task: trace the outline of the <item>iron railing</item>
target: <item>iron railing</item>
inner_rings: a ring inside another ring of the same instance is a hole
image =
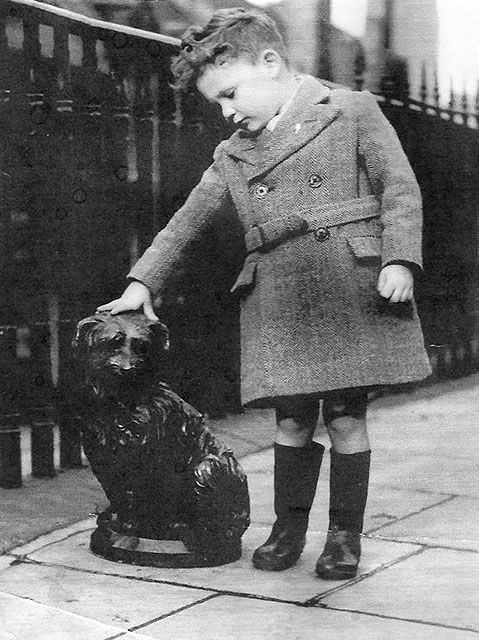
[[[126,273],[159,228],[163,226],[186,197],[209,163],[216,143],[226,134],[219,119],[211,115],[209,106],[193,98],[179,105],[170,86],[170,60],[179,43],[171,38],[90,19],[30,0],[0,1],[0,127],[2,134],[0,177],[2,184],[0,250],[2,271],[0,321],[0,395],[1,433],[0,486],[16,486],[19,482],[19,427],[26,425],[31,429],[33,475],[39,477],[53,475],[53,431],[59,425],[61,467],[81,465],[78,422],[71,406],[74,386],[69,348],[76,322],[122,290]],[[166,295],[165,319],[174,327],[173,378],[205,411],[217,412],[236,402],[230,353],[236,348],[225,336],[236,323],[231,301],[219,323],[212,319],[227,285],[216,277],[206,248],[201,268],[214,287],[201,301],[197,262],[193,268],[187,289]],[[216,360],[217,382],[221,379],[227,398],[215,397],[214,384],[195,375],[207,355]],[[224,263],[223,275],[228,273],[228,262]]]

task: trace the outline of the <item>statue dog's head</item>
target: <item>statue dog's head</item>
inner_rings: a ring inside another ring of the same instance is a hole
[[[83,367],[85,384],[99,397],[117,395],[125,391],[126,385],[130,388],[134,385],[149,382],[156,377],[161,356],[169,347],[169,333],[167,327],[161,323],[149,320],[143,313],[129,312],[111,316],[110,312],[100,312],[81,320],[78,324],[72,347],[76,359]]]

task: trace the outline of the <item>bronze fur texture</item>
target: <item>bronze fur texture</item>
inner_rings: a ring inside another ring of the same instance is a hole
[[[249,524],[249,496],[246,476],[231,451],[218,443],[199,412],[176,394],[161,378],[160,371],[169,343],[167,326],[149,321],[142,313],[132,312],[115,315],[98,313],[79,322],[73,344],[74,353],[81,369],[81,388],[79,408],[82,418],[82,441],[86,456],[110,503],[110,508],[98,517],[98,528],[92,537],[92,550],[111,559],[163,566],[201,566],[226,563],[236,559],[241,555],[241,537]],[[160,550],[151,552],[151,546],[141,555],[140,550],[144,540],[176,541],[184,546],[184,553],[169,554]]]

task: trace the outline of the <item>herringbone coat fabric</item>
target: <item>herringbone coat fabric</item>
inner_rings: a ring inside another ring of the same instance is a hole
[[[431,372],[414,303],[389,304],[377,293],[377,282],[381,266],[401,260],[421,266],[422,198],[414,175],[395,133],[370,93],[328,89],[309,75],[301,84],[293,103],[272,132],[265,130],[256,139],[237,132],[216,149],[214,161],[188,199],[132,269],[128,277],[143,281],[154,293],[163,288],[188,251],[190,243],[220,224],[223,209],[232,200],[246,233],[263,232],[256,227],[269,223],[275,227],[293,213],[309,221],[307,232],[249,252],[234,290],[241,294],[241,387],[243,404],[272,406],[276,397],[303,394],[318,394],[335,389],[401,383],[423,379]]]

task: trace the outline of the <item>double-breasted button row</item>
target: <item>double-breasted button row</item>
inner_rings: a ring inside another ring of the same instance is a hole
[[[271,189],[266,184],[262,183],[257,183],[253,188],[253,193],[256,198],[261,199],[265,197]],[[308,178],[308,185],[314,189],[319,188],[322,184],[322,179],[319,174],[313,173]]]
[[[322,183],[322,179],[320,175],[316,173],[312,173],[308,178],[308,183],[311,188],[318,188],[320,187]]]
[[[265,197],[269,191],[269,187],[263,183],[259,183],[254,186],[253,192],[256,198],[257,198],[261,199]]]
[[[319,227],[314,231],[314,235],[316,239],[320,242],[324,242],[328,240],[330,237],[330,232],[328,228],[324,227]]]

